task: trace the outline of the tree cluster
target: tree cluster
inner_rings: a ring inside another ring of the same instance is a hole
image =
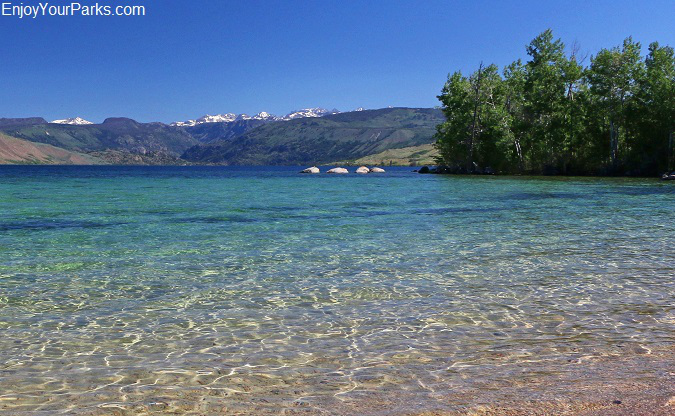
[[[586,67],[576,45],[567,50],[562,41],[554,38],[550,29],[535,38],[527,47],[528,62],[517,60],[500,71],[496,65],[482,65],[468,77],[457,71],[450,75],[439,96],[446,121],[437,127],[436,146],[440,154],[438,162],[451,172],[466,173],[494,172],[509,173],[583,175],[656,175],[674,169],[673,134],[675,123],[675,56],[673,47],[650,43],[646,57],[641,56],[641,44],[628,37],[621,46],[602,50],[590,58],[590,64]]]

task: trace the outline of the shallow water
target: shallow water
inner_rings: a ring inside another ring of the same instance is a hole
[[[229,411],[281,412],[287,409],[325,410],[340,403],[366,401],[369,395],[400,392],[420,400],[409,402],[410,409],[443,408],[438,400],[449,392],[526,377],[564,373],[564,364],[591,357],[630,352],[644,353],[673,345],[675,321],[675,184],[647,179],[469,177],[418,175],[405,168],[390,168],[382,175],[300,175],[297,168],[180,167],[5,167],[0,167],[0,410],[25,414],[170,411],[177,410],[210,413]]]

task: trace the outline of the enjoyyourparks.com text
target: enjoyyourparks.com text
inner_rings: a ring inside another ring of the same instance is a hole
[[[143,5],[116,5],[96,3],[88,4],[84,4],[77,2],[54,4],[47,2],[42,2],[31,4],[24,3],[2,2],[0,5],[0,16],[13,17],[21,19],[35,19],[39,17],[60,16],[146,16],[146,7]]]

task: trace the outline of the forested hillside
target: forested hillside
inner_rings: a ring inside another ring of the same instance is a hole
[[[16,138],[38,143],[44,143],[71,151],[82,152],[103,152],[111,149],[124,151],[136,154],[159,153],[177,157],[188,148],[199,142],[181,128],[169,126],[161,123],[140,123],[127,118],[108,118],[102,124],[80,125],[70,125],[47,123],[43,118],[28,118],[26,119],[0,119],[0,132]]]
[[[77,152],[70,151],[44,143],[36,143],[11,137],[0,132],[0,164],[100,164],[105,162],[94,156]]]
[[[388,108],[384,109],[359,111],[329,115],[319,118],[303,118],[259,126],[232,140],[220,140],[207,144],[194,146],[183,154],[183,159],[197,163],[210,163],[232,165],[292,165],[329,163],[341,160],[352,160],[389,150],[432,143],[436,125],[443,120],[441,111],[437,109],[423,108]]]

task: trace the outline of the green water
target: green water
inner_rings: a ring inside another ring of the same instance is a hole
[[[325,410],[340,403],[366,401],[369,395],[403,392],[417,400],[410,408],[435,407],[434,398],[497,378],[507,380],[527,373],[557,374],[570,360],[671,347],[675,338],[675,184],[648,179],[453,177],[413,174],[409,168],[391,169],[380,175],[299,175],[296,168],[244,168],[0,167],[0,410],[22,414],[191,411],[218,414],[226,406],[231,411],[279,412],[291,408]]]

